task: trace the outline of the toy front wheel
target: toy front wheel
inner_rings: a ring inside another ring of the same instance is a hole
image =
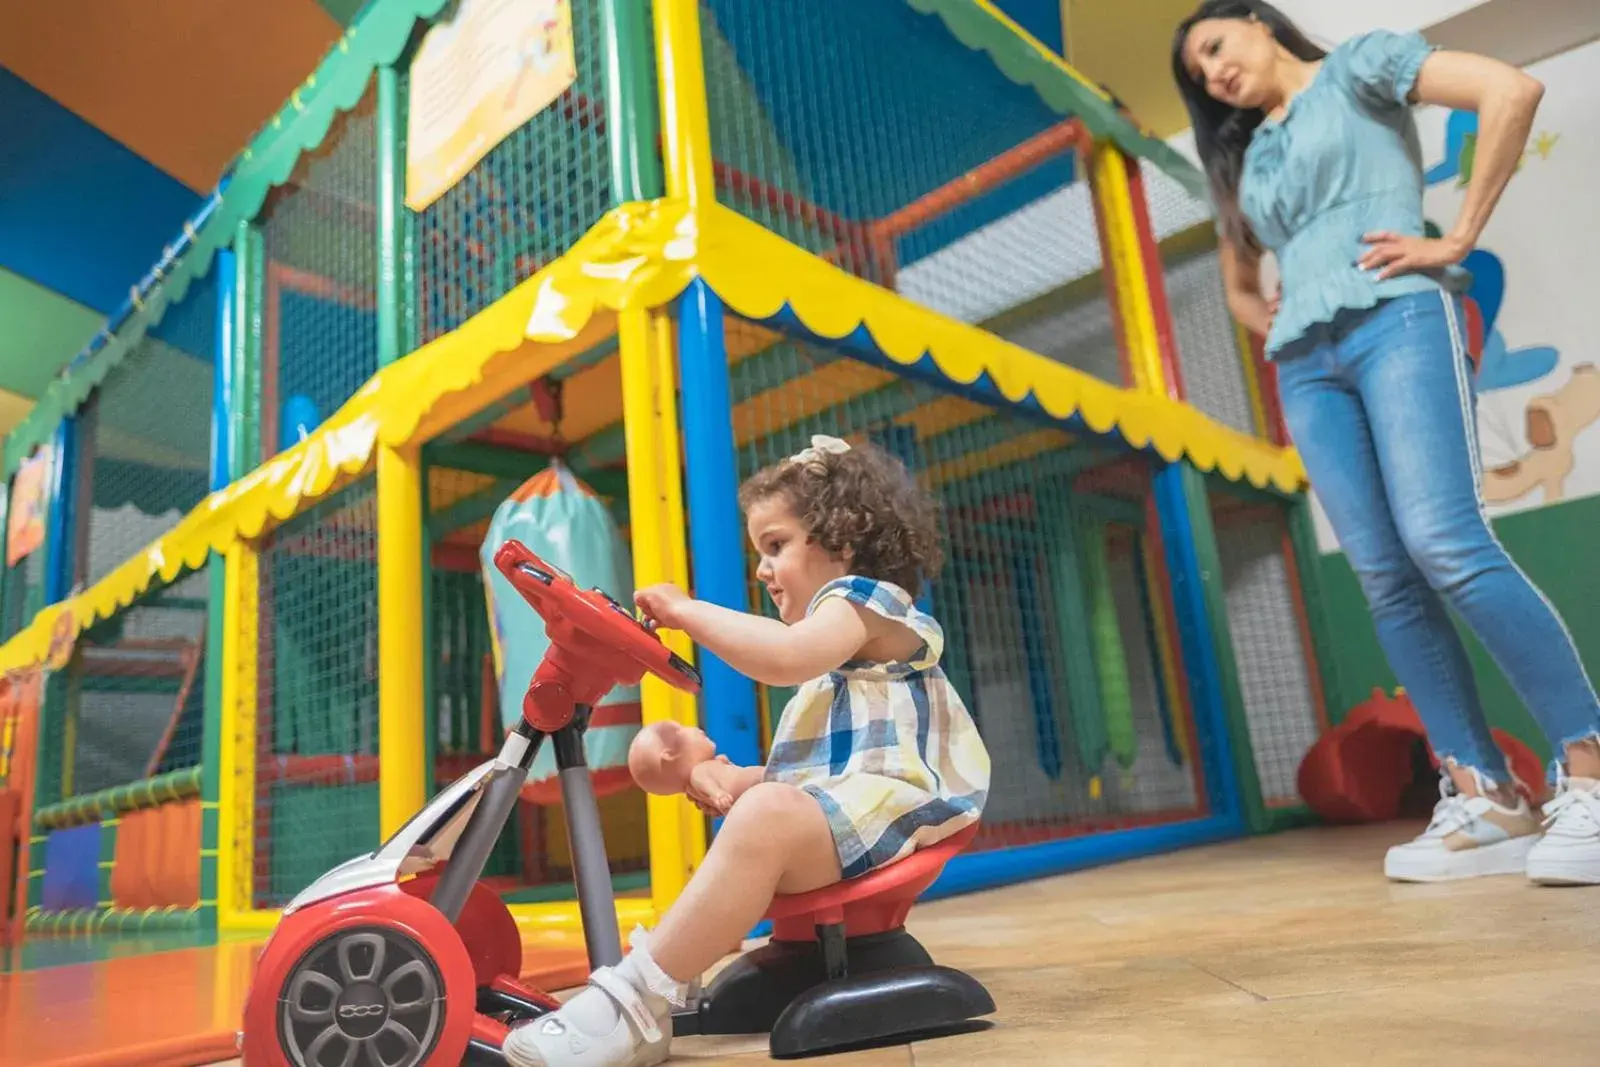
[[[347,1067],[354,1064],[380,1064],[384,1067],[419,1067],[431,1063],[460,1063],[469,1042],[476,985],[471,961],[457,933],[436,909],[390,885],[327,901],[285,918],[262,953],[245,1007],[242,1062],[250,1067]]]

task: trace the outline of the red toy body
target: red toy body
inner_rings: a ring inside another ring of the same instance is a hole
[[[513,540],[496,551],[495,564],[544,620],[552,644],[529,685],[522,723],[510,733],[498,758],[461,776],[379,849],[334,868],[292,901],[262,952],[246,1004],[240,1041],[242,1062],[251,1067],[321,1067],[369,1061],[391,1067],[504,1063],[499,1049],[510,1026],[555,1009],[555,998],[521,984],[521,936],[502,899],[477,881],[540,744],[551,738],[562,770],[583,766],[581,736],[591,705],[618,684],[637,684],[648,671],[691,693],[701,684],[696,669],[665,647],[653,630],[599,590],[580,590],[568,577]],[[585,773],[566,797],[582,910],[592,963],[616,963],[621,953],[594,797]]]

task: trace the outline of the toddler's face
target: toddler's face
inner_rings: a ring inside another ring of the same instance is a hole
[[[747,511],[747,532],[760,558],[755,576],[763,583],[785,623],[794,624],[802,619],[815,593],[827,583],[848,573],[846,560],[834,557],[809,538],[787,501],[780,495],[755,502]]]

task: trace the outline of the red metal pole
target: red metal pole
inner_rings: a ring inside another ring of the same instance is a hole
[[[1069,150],[1079,143],[1083,132],[1082,124],[1074,119],[1050,128],[911,202],[871,224],[871,232],[876,236],[898,236],[983,194],[1002,182]]]

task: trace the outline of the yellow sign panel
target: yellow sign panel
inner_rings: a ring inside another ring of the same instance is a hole
[[[6,567],[13,567],[44,544],[46,533],[45,527],[51,501],[51,480],[53,468],[53,448],[47,444],[22,462],[13,479],[7,516]]]
[[[462,0],[456,17],[429,30],[410,68],[406,206],[418,212],[439,198],[501,141],[551,104],[577,80],[570,0]]]

